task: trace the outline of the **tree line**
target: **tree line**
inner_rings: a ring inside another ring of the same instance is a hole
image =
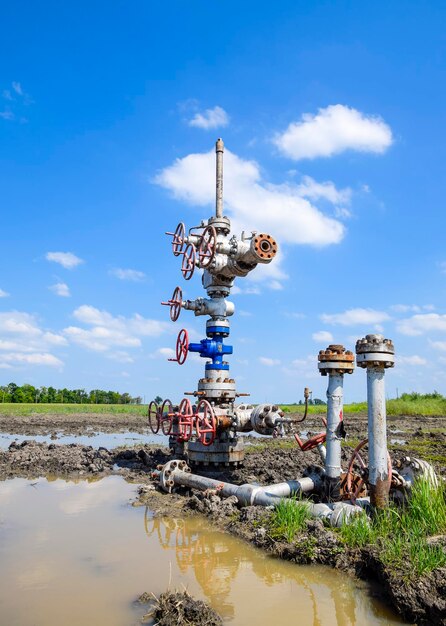
[[[128,393],[121,393],[114,391],[107,391],[99,389],[94,389],[88,392],[84,389],[57,389],[53,387],[35,387],[27,383],[21,386],[11,383],[5,386],[0,386],[0,402],[21,403],[58,403],[81,404],[141,404],[143,399],[139,396],[133,397]]]

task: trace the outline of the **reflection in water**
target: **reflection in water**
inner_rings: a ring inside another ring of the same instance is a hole
[[[213,528],[203,519],[195,517],[183,519],[154,519],[150,511],[126,505],[136,489],[119,477],[110,477],[99,481],[28,480],[16,479],[0,482],[0,626],[130,626],[138,624],[144,608],[133,604],[134,599],[145,591],[159,594],[168,588],[187,588],[193,596],[206,600],[223,616],[226,624],[242,626],[298,623],[302,626],[329,626],[378,625],[402,623],[356,587],[352,579],[324,567],[304,567],[274,559],[238,540]]]
[[[363,592],[359,593],[352,579],[323,567],[293,565],[268,556],[253,548],[249,548],[219,531],[211,529],[208,523],[200,519],[183,519],[154,517],[151,511],[146,507],[144,519],[146,535],[153,541],[154,536],[165,551],[174,551],[179,570],[190,578],[194,577],[208,601],[226,620],[234,618],[237,612],[237,602],[241,603],[243,596],[245,603],[262,602],[258,584],[260,580],[273,598],[279,587],[288,589],[288,604],[294,598],[297,602],[290,614],[299,608],[300,623],[322,626],[326,624],[353,626],[363,623],[381,623],[387,612],[380,606],[373,607],[370,601],[365,602],[372,611],[365,622]],[[256,595],[251,599],[248,585],[243,589],[240,582],[249,570],[255,575]],[[273,601],[276,619],[280,618],[280,623],[286,623],[284,606]],[[269,620],[256,617],[255,624],[269,624]],[[384,623],[394,622],[391,618]],[[396,619],[394,623],[403,623]]]

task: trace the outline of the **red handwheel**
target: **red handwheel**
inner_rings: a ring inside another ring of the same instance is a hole
[[[173,322],[177,321],[179,317],[181,310],[183,301],[182,298],[182,292],[181,287],[177,286],[174,291],[172,297],[166,302],[161,302],[161,304],[166,306],[170,306],[170,317]]]
[[[185,280],[189,280],[192,276],[194,272],[195,268],[196,260],[196,252],[195,248],[193,244],[189,243],[185,249],[183,253],[182,251],[183,257],[181,270]]]
[[[213,408],[207,400],[203,399],[197,404],[196,431],[198,440],[205,446],[209,446],[214,442],[216,434],[217,422]]]
[[[167,235],[172,236],[172,250],[174,255],[176,256],[180,255],[183,251],[185,242],[185,227],[184,223],[180,222],[177,226],[174,232],[166,232]]]
[[[212,261],[215,255],[217,242],[217,234],[216,230],[214,226],[207,226],[203,232],[201,238],[200,245],[198,251],[198,256],[199,262],[201,267],[204,268],[208,267]]]
[[[297,434],[294,435],[295,439],[297,442],[300,448],[303,452],[313,449],[326,441],[326,432],[322,432],[310,438],[305,441],[303,441],[299,438]]]
[[[148,408],[148,419],[149,425],[153,433],[156,434],[158,433],[160,425],[160,413],[158,404],[154,401],[151,401]]]
[[[160,410],[160,417],[161,429],[164,435],[169,435],[172,429],[172,421],[174,413],[173,412],[173,407],[172,402],[167,398],[162,404]]]
[[[179,333],[177,338],[176,349],[176,359],[179,365],[182,365],[186,361],[188,353],[189,342],[188,337],[188,332],[186,329],[182,329]]]
[[[188,398],[184,398],[181,402],[179,406],[177,415],[178,421],[178,440],[183,441],[189,441],[193,433],[194,418],[194,414],[191,402]]]

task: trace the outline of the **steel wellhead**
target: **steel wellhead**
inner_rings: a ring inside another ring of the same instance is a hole
[[[387,443],[385,385],[384,379],[385,369],[394,367],[394,347],[392,341],[378,334],[370,334],[356,342],[357,365],[367,370],[368,435],[369,459],[369,474],[368,478],[371,505],[381,509],[388,505],[391,476],[389,476],[389,469]]]
[[[318,368],[322,376],[328,375],[327,402],[326,447],[325,470],[325,494],[329,501],[340,501],[341,471],[341,441],[344,435],[343,418],[343,382],[344,374],[351,374],[354,369],[354,356],[352,352],[345,349],[342,345],[333,344],[328,346],[326,350],[320,350],[318,357]]]

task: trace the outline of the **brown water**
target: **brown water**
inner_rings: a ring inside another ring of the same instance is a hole
[[[160,593],[170,587],[186,587],[194,596],[208,601],[223,617],[227,624],[256,626],[297,624],[314,626],[400,624],[391,612],[373,600],[348,577],[323,567],[303,567],[276,560],[227,535],[215,530],[201,518],[154,520],[149,510],[128,506],[136,488],[117,476],[94,482],[55,481],[14,479],[0,483],[0,626],[124,626],[138,624],[145,608],[133,605],[133,600],[144,591]]]

